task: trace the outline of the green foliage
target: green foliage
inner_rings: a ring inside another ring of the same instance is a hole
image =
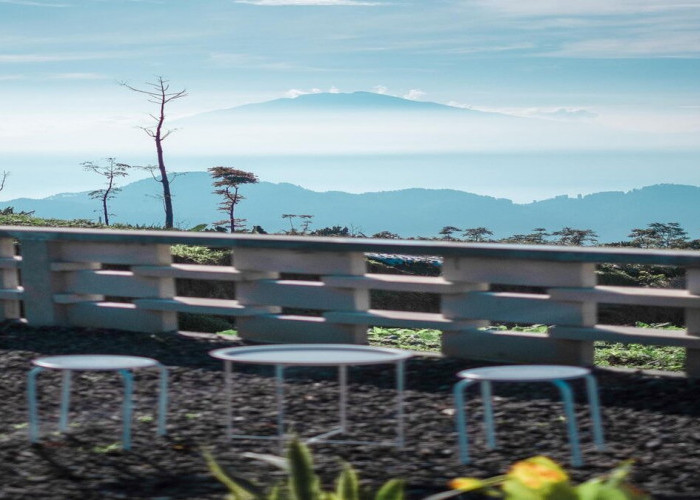
[[[372,496],[361,490],[357,473],[349,464],[345,463],[341,472],[335,482],[335,491],[323,491],[320,480],[313,470],[313,458],[311,452],[302,442],[295,438],[288,446],[287,459],[283,460],[278,457],[255,456],[272,464],[278,465],[285,469],[288,475],[287,479],[281,484],[270,485],[266,493],[260,488],[255,485],[249,484],[243,485],[241,480],[237,481],[224,471],[211,454],[205,451],[204,456],[208,466],[213,476],[226,486],[229,492],[225,498],[228,500],[360,500]],[[375,495],[374,500],[404,500],[404,481],[395,479],[385,483]]]
[[[515,463],[506,474],[483,480],[472,478],[457,478],[450,482],[452,490],[429,497],[425,500],[441,500],[460,495],[467,492],[479,492],[493,498],[503,498],[509,500],[647,500],[652,498],[627,482],[633,461],[624,462],[604,476],[594,478],[578,485],[572,484],[566,472],[555,462],[545,456],[536,456]]]
[[[599,341],[595,343],[595,366],[614,366],[638,369],[649,369],[669,371],[683,371],[685,362],[685,349],[680,347],[669,347],[632,344],[611,343]],[[440,352],[441,348],[441,334],[439,330],[424,329],[390,328],[375,327],[368,330],[368,340],[370,345],[398,348],[417,351]],[[513,331],[542,334],[546,334],[549,326],[540,324],[527,326],[509,325],[493,325],[485,328],[492,331]],[[637,322],[636,327],[679,329],[681,328],[665,324],[648,324]]]
[[[192,246],[179,244],[171,246],[171,252],[176,262],[197,264],[204,265],[231,265],[231,250],[216,250],[201,246]]]
[[[194,332],[217,333],[223,331],[231,331],[232,325],[227,319],[217,316],[200,314],[184,313],[178,313],[178,326],[180,330]]]

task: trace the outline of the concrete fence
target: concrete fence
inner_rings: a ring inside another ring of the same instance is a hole
[[[446,355],[507,362],[593,364],[594,340],[682,347],[687,351],[686,373],[700,377],[700,252],[461,243],[176,232],[0,227],[0,313],[4,319],[19,319],[22,310],[27,324],[109,328],[158,333],[178,330],[177,312],[233,316],[241,337],[262,342],[305,342],[364,343],[369,326],[439,329],[443,332],[442,349]],[[670,265],[685,268],[686,289],[668,289],[598,286],[596,269],[598,263]],[[685,312],[685,330],[678,331],[598,324],[597,304],[618,304],[682,308]],[[442,258],[442,276],[432,277],[367,273],[366,252],[434,256]],[[440,296],[440,313],[370,309],[370,290],[434,293]],[[233,249],[233,261],[230,266],[173,264],[171,250],[173,243]],[[176,279],[230,282],[235,300],[176,296]],[[484,330],[492,322],[551,325],[546,334]],[[523,286],[524,293],[492,292],[492,285]],[[315,315],[283,315],[283,307],[316,311]],[[291,272],[294,280],[279,278]]]

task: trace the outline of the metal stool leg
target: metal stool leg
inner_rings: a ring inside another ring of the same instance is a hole
[[[560,391],[564,405],[565,414],[567,419],[567,429],[572,455],[572,466],[579,467],[582,465],[582,458],[579,441],[576,418],[574,409],[572,393],[571,389],[567,383],[561,380],[556,380],[552,382],[557,386]]]
[[[284,365],[275,365],[276,392],[275,390],[277,409],[277,425],[280,453],[284,454],[284,417],[285,419],[284,410],[285,412],[284,403]]]
[[[485,380],[480,383],[482,402],[484,410],[484,421],[487,438],[487,446],[490,450],[496,448],[495,431],[492,402],[492,389],[491,382]]]
[[[162,365],[159,365],[160,375],[159,400],[158,405],[158,428],[157,433],[162,436],[166,434],[167,404],[168,406],[168,371],[166,367]]]
[[[125,370],[119,370],[124,382],[123,420],[122,447],[125,450],[130,450],[131,446],[131,423],[133,407],[132,401],[133,385],[133,376],[129,370],[123,369]]]
[[[598,450],[603,450],[605,449],[601,418],[597,384],[595,377],[589,374],[585,377],[589,404],[593,425],[593,432],[594,442]]]
[[[397,447],[401,449],[405,447],[404,406],[404,394],[405,376],[404,361],[402,359],[396,363],[396,381],[397,403]]]
[[[467,423],[465,397],[465,393],[467,388],[473,381],[465,379],[455,384],[453,391],[456,417],[456,428],[458,437],[459,459],[461,463],[468,464],[470,461],[468,449],[468,436],[466,427]]]
[[[36,377],[44,368],[36,366],[30,370],[28,376],[27,393],[29,412],[29,436],[30,442],[35,443],[39,441],[39,426],[38,407],[36,389]]]
[[[340,427],[340,432],[347,432],[347,366],[342,365],[338,367],[339,375],[339,405]]]
[[[71,383],[71,370],[64,370],[62,373],[62,383],[61,400],[59,422],[59,432],[65,432],[68,430],[68,421],[70,401]]]

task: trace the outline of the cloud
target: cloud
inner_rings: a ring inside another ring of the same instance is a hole
[[[357,0],[235,0],[235,3],[239,3],[263,6],[377,6],[382,4],[378,2]]]
[[[526,110],[523,114],[524,116],[567,121],[585,120],[597,118],[598,114],[582,108],[565,108],[550,109],[532,109]]]
[[[43,7],[56,8],[60,8],[69,7],[70,5],[65,3],[45,2],[36,1],[28,0],[0,0],[0,3],[9,4],[29,6]]]
[[[49,79],[64,80],[97,80],[106,79],[109,77],[95,73],[59,73],[50,76]]]
[[[638,0],[593,0],[565,2],[558,0],[470,0],[463,3],[469,6],[479,5],[485,8],[495,10],[505,14],[516,16],[555,16],[559,17],[564,16],[593,15],[591,16],[614,15],[672,12],[691,9],[697,9],[700,5],[699,0],[682,0],[678,1],[662,0],[646,0],[642,3]]]
[[[425,96],[426,94],[427,93],[419,89],[411,89],[403,96],[405,99],[412,100],[418,100]]]
[[[84,53],[41,54],[0,54],[0,63],[12,64],[13,63],[21,64],[61,62],[70,61],[79,61],[105,59],[124,58],[132,56],[127,52],[88,52]]]
[[[329,93],[335,94],[340,93],[341,93],[340,89],[334,86],[333,86],[329,89]]]
[[[301,95],[312,94],[317,94],[322,92],[319,88],[314,88],[310,90],[292,89],[288,90],[285,94],[286,97],[295,98]]]
[[[560,50],[546,55],[587,58],[598,58],[602,57],[611,58],[631,58],[655,56],[670,57],[700,57],[700,33],[694,32],[682,33],[670,32],[658,34],[637,36],[638,37],[603,38],[574,42],[562,45]]]
[[[377,85],[373,87],[373,92],[374,92],[378,94],[383,94],[381,95],[387,94],[388,90],[389,89],[385,86],[381,85]]]

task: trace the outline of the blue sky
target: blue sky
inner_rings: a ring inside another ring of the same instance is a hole
[[[700,0],[431,0],[0,0],[0,155],[41,155],[42,159],[72,153],[86,160],[112,155],[140,162],[152,147],[137,126],[147,124],[148,103],[116,84],[121,80],[137,86],[162,74],[178,89],[187,88],[190,96],[171,105],[172,118],[303,93],[365,90],[471,108],[560,121],[585,121],[603,134],[640,134],[639,151],[652,148],[671,151],[700,151]],[[19,183],[24,174],[3,160],[0,169],[10,170]],[[623,147],[630,150],[634,141],[626,140]],[[664,171],[659,167],[659,181],[664,181]]]

